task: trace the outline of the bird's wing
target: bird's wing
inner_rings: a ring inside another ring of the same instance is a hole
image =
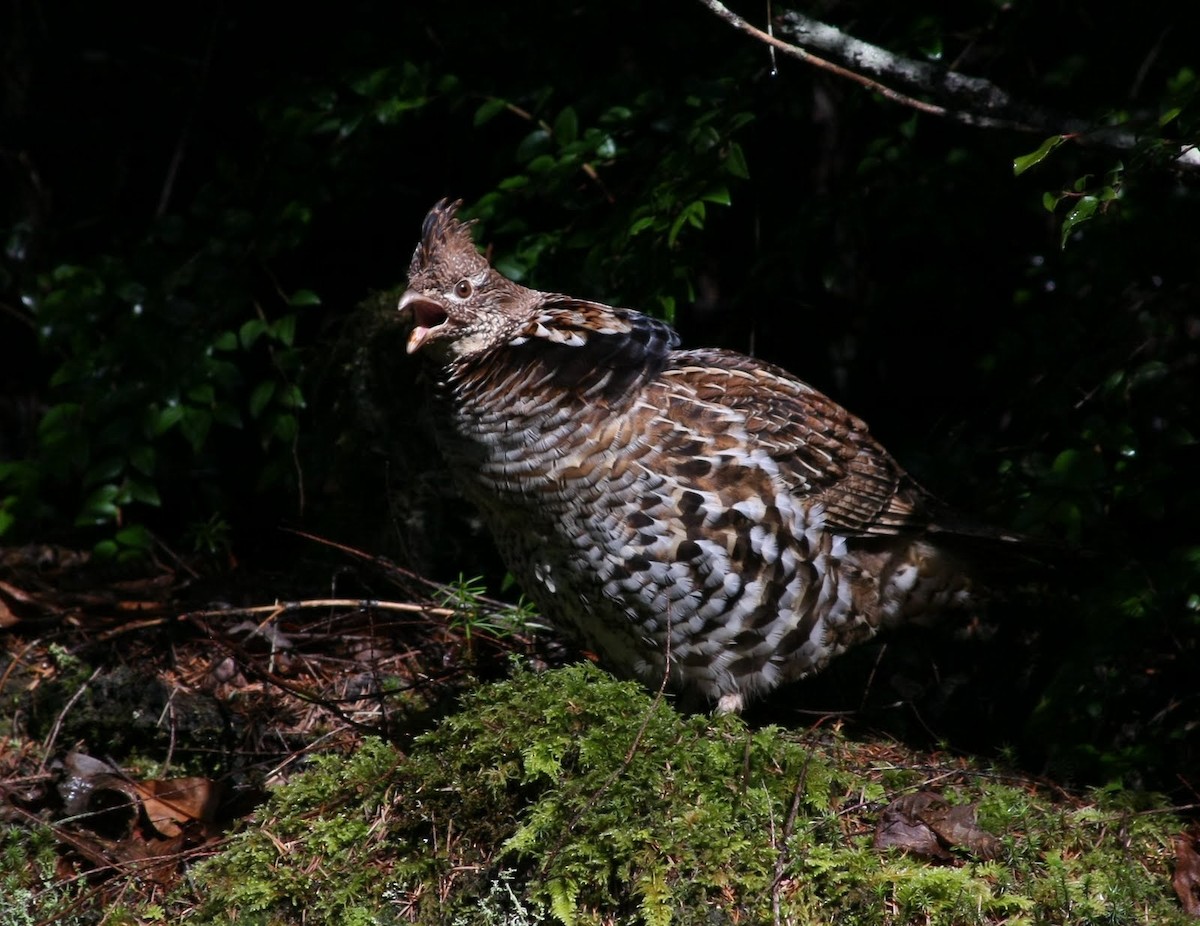
[[[735,428],[746,433],[747,452],[762,451],[774,460],[791,494],[823,504],[827,524],[852,535],[895,535],[928,527],[936,502],[911,479],[871,435],[863,422],[827,397],[777,367],[723,350],[674,351],[670,364],[660,373],[647,397],[651,404],[660,404],[665,414],[706,446],[700,453],[721,452],[721,436]]]

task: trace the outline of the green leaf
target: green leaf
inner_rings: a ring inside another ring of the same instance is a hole
[[[213,386],[207,382],[188,389],[187,395],[188,399],[198,404],[207,405],[212,404],[215,400],[215,391]]]
[[[1089,195],[1081,198],[1071,210],[1064,219],[1061,234],[1061,247],[1065,248],[1070,234],[1075,227],[1091,219],[1097,210],[1099,203],[1099,198]]]
[[[279,394],[278,400],[280,405],[286,408],[301,409],[305,407],[304,397],[300,387],[294,384],[287,384]]]
[[[1013,165],[1014,175],[1018,176],[1039,163],[1067,139],[1066,135],[1055,135],[1048,138],[1033,152],[1014,158]]]
[[[51,407],[43,416],[38,426],[38,433],[40,437],[44,438],[53,432],[76,426],[82,407],[77,403],[62,403]]]
[[[1197,79],[1197,73],[1191,68],[1187,66],[1183,66],[1176,75],[1168,79],[1167,84],[1170,93],[1174,95],[1185,93],[1190,91]]]
[[[191,446],[194,452],[199,452],[205,442],[213,420],[211,412],[205,409],[190,407],[184,409],[180,424],[183,435]]]
[[[2,537],[11,527],[15,521],[15,516],[4,507],[0,507],[0,537]]]
[[[249,401],[249,409],[252,417],[258,419],[274,395],[277,385],[275,381],[269,380],[258,384],[252,392]]]
[[[535,174],[545,173],[553,169],[558,163],[555,158],[547,154],[543,154],[532,159],[527,166],[530,173]]]
[[[224,426],[232,428],[239,429],[243,426],[243,420],[238,408],[227,402],[218,402],[213,405],[212,410],[214,421]]]
[[[530,182],[530,178],[527,175],[519,174],[502,179],[498,185],[498,189],[506,191],[521,189],[528,186]]]
[[[134,524],[122,528],[116,532],[113,539],[121,546],[146,551],[150,550],[154,544],[154,539],[148,528],[141,524]]]
[[[943,41],[941,36],[932,36],[924,42],[920,44],[919,50],[925,57],[932,61],[941,61],[944,53]]]
[[[1158,382],[1170,376],[1170,367],[1161,360],[1152,360],[1138,366],[1129,376],[1129,389],[1135,389],[1148,384]]]
[[[231,331],[225,331],[218,335],[212,345],[215,350],[222,351],[232,351],[237,349],[238,345],[237,335]]]
[[[145,286],[137,282],[131,280],[127,280],[117,285],[115,293],[118,298],[132,305],[143,303],[146,298],[147,291]]]
[[[1076,467],[1081,455],[1077,449],[1068,449],[1059,453],[1056,457],[1051,466],[1051,472],[1063,479]]]
[[[550,137],[548,132],[542,128],[538,128],[529,133],[518,145],[515,154],[515,158],[518,163],[526,163],[546,150]],[[476,213],[479,207],[477,202],[476,207]]]
[[[120,551],[119,545],[112,539],[104,539],[96,543],[93,548],[93,554],[95,558],[102,561],[114,559]]]
[[[705,204],[698,200],[690,203],[681,211],[674,221],[668,233],[668,246],[674,246],[678,236],[685,224],[697,228],[703,228],[706,211]]]
[[[288,301],[288,305],[292,307],[305,307],[321,305],[321,299],[315,292],[305,289],[295,291]]]
[[[129,495],[131,499],[153,507],[161,507],[161,498],[157,488],[153,483],[131,479],[128,484]]]
[[[575,142],[578,137],[578,118],[574,109],[568,106],[560,112],[554,124],[554,136],[561,146]]]
[[[77,363],[69,362],[59,367],[52,375],[49,382],[50,386],[56,387],[77,381],[80,377]]]
[[[727,206],[731,206],[731,197],[727,188],[722,186],[705,193],[701,198],[705,201],[720,205]]]
[[[297,320],[295,315],[290,314],[281,317],[271,324],[269,329],[271,333],[279,342],[288,347],[292,346],[294,342]]]
[[[735,142],[730,142],[724,161],[724,168],[731,175],[740,179],[749,179],[750,175],[747,162],[741,146]]]
[[[498,98],[490,98],[483,103],[476,111],[474,115],[473,123],[475,127],[479,127],[489,121],[506,108],[507,104],[505,100]]]
[[[1046,211],[1050,213],[1054,213],[1058,204],[1061,199],[1060,195],[1048,191],[1043,194],[1042,204]]]
[[[220,360],[214,360],[210,358],[205,365],[205,372],[207,379],[226,392],[233,391],[241,386],[242,380],[241,373],[237,365],[228,361]]]
[[[649,216],[644,216],[638,219],[630,226],[628,234],[632,237],[640,233],[646,229],[654,225],[655,221],[655,217],[651,215]]]
[[[596,159],[609,160],[615,157],[618,150],[616,142],[611,135],[589,128],[587,135]]]
[[[135,470],[147,476],[153,475],[156,467],[156,450],[151,445],[134,445],[128,451],[129,460]]]
[[[290,414],[282,414],[276,419],[272,434],[282,442],[289,443],[294,440],[298,432],[298,423],[296,417]]]
[[[244,350],[250,348],[257,339],[267,331],[267,323],[263,320],[259,318],[252,318],[243,323],[239,330],[239,340]]]
[[[428,98],[423,95],[410,98],[391,98],[380,102],[375,109],[375,117],[380,124],[387,125],[394,124],[400,116],[410,111],[422,108],[428,102]]]
[[[99,486],[91,492],[82,505],[80,513],[76,520],[76,525],[83,526],[103,524],[118,518],[120,511],[116,501],[120,491],[118,486],[111,483]]]
[[[496,258],[493,265],[496,270],[504,276],[514,281],[519,282],[524,279],[528,271],[528,266],[520,259],[514,255],[503,255]]]
[[[368,97],[375,96],[381,93],[389,82],[393,72],[391,67],[376,68],[370,73],[353,81],[350,86],[356,93]]]
[[[181,421],[184,414],[183,407],[177,404],[170,404],[161,409],[151,411],[149,426],[153,435],[158,436],[163,434]]]
[[[111,482],[123,473],[126,461],[123,457],[115,456],[102,459],[89,467],[83,478],[83,485],[88,486],[104,482]]]

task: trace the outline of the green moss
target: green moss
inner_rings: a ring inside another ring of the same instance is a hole
[[[48,827],[9,826],[0,813],[0,924],[7,926],[32,926],[51,922],[65,926],[81,926],[98,921],[98,914],[94,909],[80,913],[77,901],[83,889],[78,883],[61,881],[57,876],[57,842]]]
[[[1143,795],[1135,805],[1124,793],[1094,795],[1091,801],[1056,804],[1032,788],[1006,783],[998,773],[957,763],[934,770],[929,757],[907,762],[895,747],[854,743],[824,733],[819,740],[771,728],[750,731],[738,718],[683,717],[637,688],[584,666],[538,675],[519,671],[511,681],[482,687],[405,755],[380,741],[368,741],[353,757],[325,757],[277,793],[256,823],[195,874],[192,890],[205,901],[191,923],[377,923],[665,923],[770,922],[777,913],[786,922],[842,924],[1130,924],[1186,922],[1170,891],[1169,836],[1180,824]],[[940,864],[871,847],[874,823],[883,807],[901,793],[932,779],[950,803],[976,802],[980,823],[1002,839],[1001,858]]]

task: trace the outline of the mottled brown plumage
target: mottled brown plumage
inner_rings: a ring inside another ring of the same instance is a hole
[[[412,321],[407,352],[422,354],[431,366],[439,446],[463,491],[480,509],[510,569],[542,612],[619,671],[655,686],[666,673],[673,688],[731,711],[782,682],[818,671],[843,650],[872,636],[881,626],[970,603],[969,583],[938,541],[948,532],[936,504],[870,435],[863,421],[780,368],[722,349],[677,350],[678,335],[667,325],[635,311],[527,289],[499,275],[475,249],[468,225],[455,219],[456,206],[442,201],[427,215],[400,308]]]

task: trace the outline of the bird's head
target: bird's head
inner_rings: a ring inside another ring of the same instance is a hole
[[[540,294],[517,284],[500,275],[477,250],[471,236],[471,223],[460,222],[455,215],[461,203],[441,200],[430,210],[423,224],[422,237],[411,260],[408,288],[399,301],[399,310],[413,325],[406,344],[409,355],[422,351],[443,362],[465,358],[488,350],[502,342],[533,313]]]

